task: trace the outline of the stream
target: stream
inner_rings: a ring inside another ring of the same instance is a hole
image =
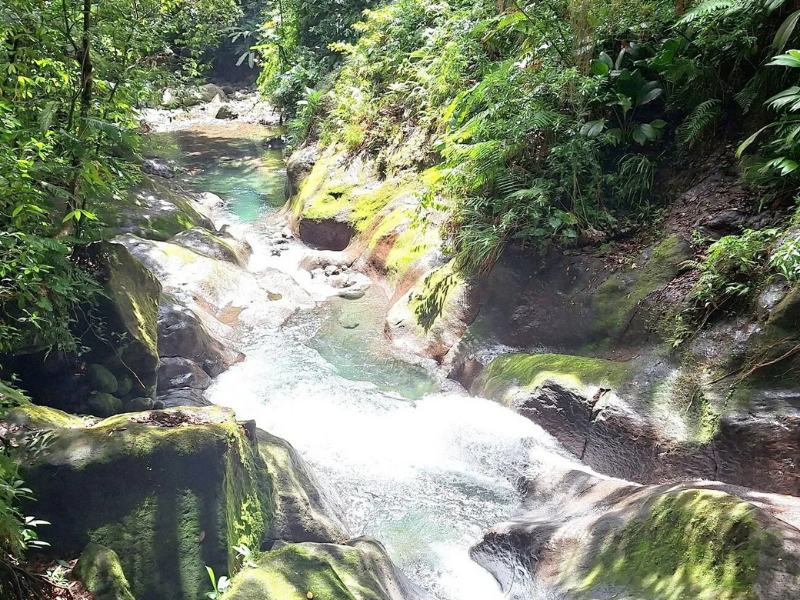
[[[490,526],[511,516],[521,503],[517,487],[521,475],[527,470],[568,462],[558,443],[534,423],[493,402],[467,395],[462,389],[393,356],[383,336],[383,322],[388,300],[374,284],[362,299],[347,300],[315,291],[313,279],[298,264],[311,251],[295,240],[279,257],[274,255],[271,244],[286,222],[278,212],[284,201],[285,172],[280,151],[265,151],[260,142],[266,135],[266,128],[233,122],[228,124],[201,124],[152,137],[188,170],[183,180],[192,190],[213,192],[228,201],[214,216],[217,227],[225,223],[247,237],[254,250],[248,270],[256,274],[274,268],[294,278],[317,301],[314,309],[297,311],[280,330],[244,325],[236,329],[238,346],[248,357],[218,377],[206,395],[213,403],[234,408],[239,419],[255,419],[258,426],[293,443],[339,503],[351,536],[368,535],[380,539],[401,571],[435,598],[442,600],[499,600],[503,598],[551,598],[531,581],[520,580],[504,593],[491,575],[470,559],[469,550]]]

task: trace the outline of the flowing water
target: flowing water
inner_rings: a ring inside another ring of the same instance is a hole
[[[314,467],[320,478],[338,498],[352,536],[369,535],[382,541],[400,570],[435,597],[444,600],[484,600],[546,597],[521,582],[504,593],[489,573],[470,560],[469,549],[490,526],[511,516],[519,505],[518,479],[531,464],[564,463],[562,452],[550,436],[532,422],[495,403],[447,387],[420,367],[410,365],[392,356],[382,334],[387,299],[375,286],[360,300],[331,299],[319,302],[316,309],[299,312],[280,331],[257,328],[237,332],[247,359],[220,376],[207,394],[212,402],[234,408],[240,418],[254,418],[260,427],[291,442]],[[275,213],[284,200],[284,173],[279,153],[263,151],[257,140],[265,134],[257,128],[206,127],[168,135],[189,170],[188,184],[199,190],[215,192],[230,202],[216,218],[242,226],[255,250],[249,269],[277,268],[301,278],[295,259],[270,255],[268,241],[282,227]]]

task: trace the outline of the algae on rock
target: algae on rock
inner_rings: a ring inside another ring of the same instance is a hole
[[[112,549],[91,542],[84,550],[74,568],[75,575],[92,595],[95,600],[135,600],[121,565],[118,555]]]

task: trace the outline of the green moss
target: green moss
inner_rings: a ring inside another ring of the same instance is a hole
[[[318,192],[329,175],[330,170],[335,161],[336,157],[332,148],[318,159],[308,176],[301,182],[300,187],[296,196],[289,201],[289,208],[295,218],[299,217],[302,213],[307,202]]]
[[[681,263],[691,258],[691,250],[679,235],[675,234],[662,241],[651,253],[644,266],[638,269],[629,269],[612,274],[598,288],[593,298],[593,307],[596,328],[599,333],[612,338],[619,336],[624,332],[638,305],[648,294],[662,287],[679,274]]]
[[[414,224],[415,212],[411,207],[392,211],[380,221],[371,238],[368,247],[372,250],[384,239],[390,236],[394,236],[391,248],[385,258],[384,268],[388,277],[395,282],[400,280],[412,266],[418,263],[429,252],[438,245],[439,239],[432,227]]]
[[[769,535],[760,528],[754,518],[752,505],[721,492],[708,490],[682,490],[668,493],[658,497],[650,503],[644,516],[632,522],[608,538],[598,554],[589,557],[592,566],[582,583],[582,589],[587,592],[600,582],[623,587],[648,600],[756,600],[755,585],[760,551],[769,540]]]
[[[323,600],[383,600],[387,599],[386,586],[393,584],[381,578],[392,570],[384,550],[375,542],[360,540],[353,546],[311,543],[287,544],[260,557],[256,567],[245,569],[234,579],[227,597],[233,600],[260,600],[264,598],[273,598],[283,600],[306,600],[311,597]]]
[[[118,244],[105,244],[105,250],[109,266],[106,292],[121,319],[126,333],[143,346],[153,359],[154,364],[158,363],[157,340],[157,316],[161,286],[155,278],[125,247]]]
[[[118,556],[113,550],[91,542],[83,552],[74,569],[74,573],[90,592],[95,600],[135,600],[130,590],[130,586],[126,578]]]
[[[55,554],[68,554],[90,541],[113,549],[118,555],[136,598],[158,597],[163,600],[200,600],[209,587],[205,564],[220,574],[233,571],[237,566],[231,547],[242,544],[257,549],[268,529],[272,513],[272,493],[265,466],[255,447],[245,437],[230,410],[213,407],[198,409],[172,409],[158,414],[184,423],[166,427],[136,421],[141,417],[121,414],[84,429],[59,429],[44,454],[24,466],[24,475],[38,498],[36,514],[54,523],[47,533]]]
[[[553,354],[508,354],[495,358],[479,376],[476,385],[486,396],[502,400],[510,387],[519,386],[525,389],[534,389],[549,380],[554,380],[571,389],[582,392],[586,385],[594,385],[602,387],[617,388],[630,379],[634,371],[629,364],[593,358]]]
[[[81,418],[53,408],[31,404],[26,405],[12,410],[6,417],[8,421],[20,425],[27,425],[40,428],[81,428],[86,426],[86,422]]]

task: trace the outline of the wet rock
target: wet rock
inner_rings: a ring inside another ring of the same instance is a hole
[[[119,386],[116,376],[107,369],[101,365],[97,364],[92,364],[87,369],[87,374],[90,382],[97,391],[112,394],[117,392]]]
[[[729,235],[741,231],[748,219],[749,216],[737,210],[727,210],[715,214],[700,224],[702,228],[716,237],[720,237],[724,235]]]
[[[516,354],[502,356],[491,362],[472,386],[472,392],[499,400],[535,422],[558,439],[570,453],[600,473],[646,484],[652,484],[696,478],[711,479],[777,493],[800,494],[800,395],[791,398],[767,391],[750,392],[750,405],[736,408],[736,398],[730,399],[731,406],[714,404],[697,389],[684,382],[665,364],[659,370],[658,363],[647,357],[626,363],[572,356]]]
[[[355,234],[355,229],[350,223],[333,219],[316,220],[308,219],[302,219],[298,226],[298,234],[301,240],[312,247],[322,250],[342,251],[347,247]]]
[[[459,382],[468,391],[474,382],[484,369],[484,364],[473,358],[461,362],[454,366],[448,374],[448,378]]]
[[[226,202],[218,195],[208,192],[194,194],[193,198],[203,207],[209,210],[214,210],[225,206]]]
[[[185,407],[192,407],[199,408],[212,406],[212,403],[205,398],[203,389],[188,388],[182,388],[172,389],[163,394],[156,397],[154,401],[154,409],[167,409]]]
[[[211,384],[211,377],[196,363],[189,359],[185,358],[173,357],[175,358],[162,358],[160,367],[158,371],[158,384],[157,391],[162,394],[169,390],[180,388],[190,388],[202,390],[207,389]]]
[[[289,196],[294,196],[298,191],[300,182],[310,174],[319,157],[316,146],[309,146],[300,150],[293,152],[287,161],[287,174],[289,189]]]
[[[246,267],[252,250],[248,242],[237,240],[225,232],[218,236],[203,228],[193,228],[182,232],[173,237],[170,242],[180,245],[204,256],[218,260],[233,263],[241,267]]]
[[[158,309],[158,349],[162,358],[187,358],[199,365],[210,377],[215,377],[234,364],[241,361],[245,356],[210,334],[198,317],[192,310],[164,297]]]
[[[215,119],[226,120],[232,120],[237,119],[239,115],[227,104],[223,104],[217,111],[215,115]]]
[[[604,479],[579,471],[570,471],[565,474],[545,476],[527,481],[523,510],[507,522],[494,526],[471,551],[472,557],[492,573],[506,592],[523,596],[534,578],[563,597],[632,598],[663,598],[663,588],[676,597],[715,598],[740,596],[763,600],[776,600],[792,596],[800,583],[800,537],[796,529],[770,515],[767,511],[736,496],[740,494],[749,499],[748,491],[700,481],[689,484],[639,487],[620,480]]]
[[[292,542],[321,542],[338,541],[348,537],[343,522],[339,499],[334,496],[332,491],[321,486],[311,468],[289,443],[258,428],[256,434],[259,452],[274,478],[274,488],[273,505],[275,511],[268,531],[263,541],[267,548],[272,547],[273,543],[280,540]]]
[[[327,265],[324,269],[324,273],[326,277],[331,277],[340,273],[340,268],[336,265]]]
[[[87,402],[87,409],[90,414],[100,417],[109,417],[122,412],[123,406],[122,401],[109,393],[101,392],[91,395]]]
[[[149,158],[144,160],[141,167],[143,172],[147,174],[168,179],[171,179],[175,177],[175,173],[172,167],[165,160],[158,158]]]
[[[283,600],[306,600],[310,598],[339,598],[351,600],[422,600],[426,595],[399,571],[390,560],[384,547],[378,542],[370,538],[358,538],[348,541],[347,545],[306,543],[300,544],[278,544],[275,549],[262,555],[255,565],[245,569],[234,578],[228,594],[232,600],[257,600],[261,598],[279,598]]]
[[[216,99],[218,99],[222,101],[227,100],[227,96],[222,88],[214,84],[210,83],[204,85],[199,88],[199,92],[202,102],[211,102]]]
[[[266,149],[275,150],[279,150],[283,149],[286,145],[286,139],[282,136],[274,136],[266,139],[261,143]]]
[[[294,238],[294,236],[291,231],[291,230],[288,226],[284,226],[281,230],[280,234],[283,239],[290,240]]]
[[[118,555],[111,549],[91,542],[82,553],[74,568],[73,572],[77,579],[82,582],[87,590],[91,593],[94,600],[134,600],[129,584],[126,578]]]
[[[106,233],[112,235],[123,233],[131,233],[143,238],[165,241],[180,232],[193,227],[201,227],[213,230],[213,224],[203,207],[192,196],[174,191],[156,178],[146,177],[137,188],[116,199],[99,201],[97,209],[98,215],[108,227]]]

